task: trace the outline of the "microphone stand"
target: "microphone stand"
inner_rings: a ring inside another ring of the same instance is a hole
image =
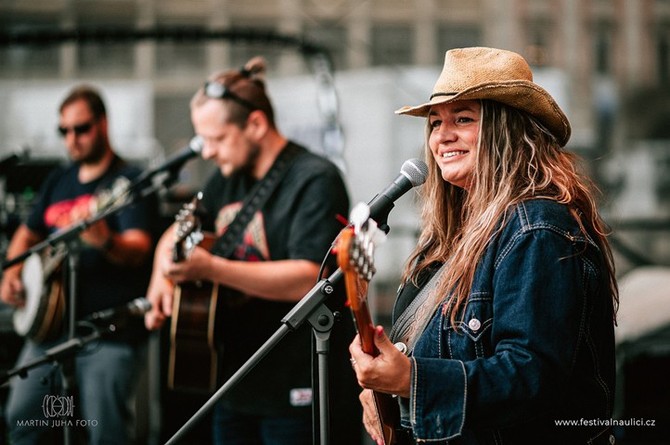
[[[62,388],[61,395],[65,400],[64,408],[58,410],[63,418],[73,414],[74,408],[73,402],[68,406],[67,397],[73,396],[73,389],[76,385],[75,380],[74,366],[75,354],[87,344],[102,337],[101,330],[95,325],[91,323],[86,324],[92,328],[92,333],[79,336],[70,333],[67,340],[45,351],[43,355],[32,360],[21,366],[5,372],[0,376],[0,386],[4,385],[11,377],[16,376],[26,378],[30,370],[46,363],[52,363],[60,369]],[[76,443],[72,428],[72,422],[64,419],[61,423],[63,430],[63,440],[65,445]],[[115,332],[116,328],[113,323],[109,323],[106,328],[107,332]],[[51,406],[47,404],[42,406],[46,413]]]
[[[210,398],[164,445],[175,445],[197,423],[212,409],[218,400],[247,374],[291,331],[295,331],[307,320],[312,327],[316,340],[316,351],[318,355],[319,384],[318,393],[320,417],[320,445],[327,445],[329,440],[328,389],[328,381],[327,354],[329,350],[329,336],[334,323],[335,316],[324,303],[327,297],[335,291],[334,284],[342,278],[342,271],[338,268],[329,278],[320,280],[281,321],[282,325],[273,334]]]
[[[167,171],[161,180],[147,186],[146,183],[161,171],[154,170],[147,174],[141,174],[141,181],[134,182],[125,193],[128,199],[118,199],[103,211],[96,214],[80,222],[58,231],[49,236],[43,241],[35,245],[13,258],[2,263],[1,269],[4,270],[23,261],[34,253],[38,253],[49,247],[54,247],[62,243],[67,246],[69,277],[68,307],[69,312],[68,323],[68,340],[62,346],[64,351],[80,349],[83,340],[76,338],[77,273],[78,273],[81,245],[79,234],[97,222],[114,214],[142,199],[156,193],[176,180],[178,169],[174,168]],[[62,379],[62,387],[63,397],[72,394],[75,383],[74,357],[70,354],[61,353],[61,347],[57,346],[51,354],[32,366],[36,366],[50,360],[56,360],[60,367]],[[70,445],[74,443],[69,422],[64,422],[63,436],[65,445]],[[86,340],[90,341],[99,337],[99,332],[96,337]],[[25,376],[25,371],[17,374]]]
[[[155,193],[163,187],[167,187],[169,183],[167,179],[164,183],[155,184],[145,188],[138,193],[129,193],[130,199],[117,204],[112,205],[103,211],[95,214],[89,218],[58,231],[51,235],[41,242],[33,246],[10,260],[5,260],[2,264],[1,269],[3,270],[8,268],[23,261],[34,253],[37,253],[49,247],[54,247],[61,243],[65,244],[72,247],[73,241],[78,242],[77,238],[81,232],[87,229],[95,223],[116,213],[140,200],[145,198]]]
[[[53,362],[62,366],[63,359],[72,357],[77,352],[87,344],[102,337],[101,331],[97,326],[92,323],[85,324],[93,330],[90,334],[75,336],[45,351],[43,355],[32,360],[21,366],[5,372],[0,376],[0,386],[7,382],[11,377],[18,376],[24,379],[30,370],[45,363]],[[114,324],[110,323],[105,330],[111,334],[116,331]]]
[[[104,210],[78,223],[73,224],[66,228],[58,231],[48,237],[43,241],[33,246],[10,260],[5,260],[1,265],[0,269],[4,270],[23,261],[34,253],[40,252],[50,246],[53,247],[62,242],[72,247],[72,240],[77,241],[78,235],[95,223],[114,214],[131,205],[156,193],[163,188],[168,188],[176,181],[178,174],[180,166],[173,166],[166,170],[149,170],[142,173],[131,183],[125,193],[130,198],[119,202],[114,203]],[[159,176],[159,180],[147,185],[155,176]]]

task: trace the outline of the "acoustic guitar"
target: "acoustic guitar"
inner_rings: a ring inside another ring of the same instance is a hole
[[[375,246],[384,239],[385,235],[377,226],[376,222],[369,218],[369,207],[361,202],[352,211],[350,217],[351,224],[341,231],[336,244],[338,264],[344,275],[347,298],[361,341],[363,351],[373,356],[379,355],[379,351],[374,343],[375,327],[372,319],[367,300],[368,286],[375,272],[374,259]],[[392,395],[373,391],[375,407],[378,415],[379,428],[383,435],[384,445],[401,445],[401,440],[397,432],[400,425],[399,405]]]
[[[188,392],[210,393],[215,390],[218,365],[218,354],[214,340],[218,299],[220,290],[220,286],[204,281],[181,283],[175,286],[170,335],[170,347],[168,377],[168,385],[170,389]],[[211,250],[216,236],[202,231],[200,219],[196,212],[202,194],[198,194],[191,202],[186,204],[176,215],[176,227],[173,251],[173,262],[185,261],[196,246]]]

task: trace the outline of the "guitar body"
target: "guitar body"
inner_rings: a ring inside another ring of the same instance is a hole
[[[400,426],[400,415],[398,402],[392,395],[373,391],[374,400],[376,409],[379,416],[383,436],[385,445],[404,445],[401,440],[397,430]]]
[[[217,381],[218,355],[214,339],[216,323],[217,307],[220,287],[210,282],[187,282],[175,286],[170,334],[170,347],[168,377],[168,385],[169,389],[191,392],[211,393],[215,390]],[[208,250],[212,248],[215,238],[213,234],[204,233],[200,246]]]
[[[344,273],[345,285],[348,302],[360,337],[363,351],[373,356],[377,356],[379,352],[374,343],[375,327],[372,319],[367,300],[368,284],[375,270],[372,264],[371,250],[368,239],[360,241],[361,234],[355,233],[353,227],[347,227],[339,234],[337,251],[338,259],[338,264]],[[374,400],[379,422],[379,428],[382,433],[385,445],[402,445],[401,437],[397,432],[400,426],[400,415],[398,402],[392,395],[373,391]]]

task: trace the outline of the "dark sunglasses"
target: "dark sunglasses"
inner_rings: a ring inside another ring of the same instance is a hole
[[[65,137],[71,130],[77,136],[87,134],[92,128],[95,122],[91,121],[89,122],[77,125],[71,127],[67,127],[59,126],[57,130],[62,137]]]
[[[256,105],[242,98],[236,94],[230,91],[227,87],[220,83],[215,81],[207,81],[204,86],[204,92],[206,96],[210,98],[221,99],[227,98],[232,100],[248,108],[252,111],[259,109]]]

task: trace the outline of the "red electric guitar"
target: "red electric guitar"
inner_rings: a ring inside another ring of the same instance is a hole
[[[344,275],[347,298],[361,341],[363,351],[375,357],[380,353],[374,343],[374,336],[375,326],[372,320],[367,300],[368,285],[375,272],[374,261],[374,246],[386,236],[377,226],[374,220],[369,219],[369,208],[364,204],[360,204],[352,210],[350,217],[352,224],[340,233],[337,243],[337,252],[338,264]],[[385,445],[401,445],[397,432],[400,420],[398,402],[391,395],[373,391],[375,404]]]

